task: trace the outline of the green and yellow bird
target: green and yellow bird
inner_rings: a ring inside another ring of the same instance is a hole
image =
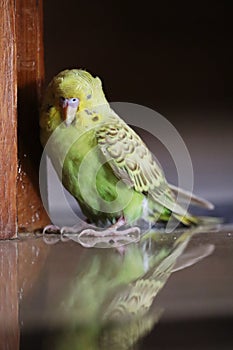
[[[111,108],[105,97],[100,79],[81,69],[72,69],[63,71],[54,77],[48,86],[43,100],[40,119],[41,141],[43,146],[47,145],[49,156],[64,186],[77,200],[82,211],[90,223],[111,223],[110,227],[104,231],[104,235],[118,232],[118,228],[125,225],[132,226],[141,219],[152,225],[156,222],[167,222],[171,217],[187,226],[198,224],[200,219],[190,214],[180,205],[176,203],[176,196],[178,192],[184,198],[191,198],[192,203],[200,205],[210,209],[214,206],[209,202],[168,184],[162,170],[143,141]],[[101,231],[96,231],[97,235],[101,235]],[[90,231],[95,235],[95,230]]]

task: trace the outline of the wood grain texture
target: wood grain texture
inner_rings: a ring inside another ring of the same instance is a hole
[[[19,349],[19,325],[18,286],[18,276],[17,261],[18,259],[17,242],[8,241],[6,242],[0,242],[0,309],[0,349],[15,350]]]
[[[16,208],[16,189],[17,167],[17,126],[16,103],[16,86],[17,82],[16,65],[15,29],[14,0],[1,0],[0,3],[1,23],[0,28],[0,86],[0,97],[1,101],[0,106],[0,187],[0,239],[7,239],[15,236],[17,231]]]
[[[16,0],[16,25],[17,47],[18,93],[18,132],[19,162],[18,175],[17,196],[18,218],[18,228],[19,232],[28,232],[41,228],[50,222],[44,209],[40,198],[38,176],[39,163],[42,150],[39,138],[39,108],[44,77],[43,31],[42,23],[43,15],[42,0]]]

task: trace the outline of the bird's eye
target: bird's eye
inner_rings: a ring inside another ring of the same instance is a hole
[[[70,98],[68,103],[69,103],[70,106],[74,108],[78,108],[79,103],[79,99],[77,98]]]
[[[61,96],[59,99],[61,105],[62,104],[63,104],[65,100],[65,98]]]

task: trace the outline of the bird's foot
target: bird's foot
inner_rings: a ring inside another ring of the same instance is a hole
[[[85,235],[87,236],[100,237],[116,236],[129,235],[134,232],[137,231],[140,233],[140,229],[137,227],[133,227],[127,228],[123,230],[118,230],[118,228],[122,228],[125,223],[124,219],[119,219],[116,223],[108,228],[103,230],[97,229],[97,230],[92,227],[84,229],[79,235],[80,237]]]
[[[78,223],[72,226],[64,226],[60,228],[60,232],[62,236],[65,236],[67,234],[81,234],[82,231],[86,229],[93,229],[97,228],[93,225],[89,224],[86,222],[82,220],[81,219]]]
[[[55,233],[60,232],[60,228],[58,226],[54,225],[50,224],[52,225],[49,225],[45,226],[42,233],[43,235],[47,233]]]
[[[125,222],[124,218],[120,218],[115,224],[106,229],[97,229],[92,227],[84,229],[79,235],[78,239],[83,246],[90,247],[96,246],[104,248],[105,247],[118,247],[135,242],[140,241],[140,232],[141,232],[139,227],[129,227],[125,228]]]
[[[76,235],[83,231],[85,229],[91,229],[96,227],[94,226],[89,224],[81,220],[78,223],[73,226],[64,226],[60,228],[59,226],[53,225],[48,225],[44,228],[42,233],[45,243],[50,245],[55,244],[60,241],[65,242],[69,240],[71,235]]]
[[[49,225],[45,226],[42,233],[44,242],[49,245],[51,245],[55,244],[60,241],[60,228],[58,226],[54,225],[50,224],[52,225]]]
[[[124,218],[120,218],[115,224],[106,229],[99,228],[93,225],[91,225],[83,221],[81,221],[77,224],[71,227],[65,226],[61,228],[54,225],[49,225],[44,228],[43,233],[44,238],[47,244],[55,244],[60,240],[64,242],[70,240],[75,241],[85,247],[112,248],[114,247],[117,248],[140,240],[140,235],[141,231],[139,227],[126,227]],[[59,233],[59,236],[56,234]]]

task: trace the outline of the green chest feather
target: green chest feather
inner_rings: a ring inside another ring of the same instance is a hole
[[[109,211],[115,212],[115,213],[122,209],[122,205],[115,205],[115,210],[113,203],[117,203],[119,200],[119,194],[117,190],[117,184],[119,180],[117,178],[100,150],[94,135],[93,131],[89,131],[81,136],[71,147],[65,158],[65,160],[63,168],[62,179],[63,184],[68,190],[78,201],[84,211],[86,208],[94,214],[101,212],[109,213]]]
[[[119,217],[123,215],[133,219],[141,213],[141,207],[142,195],[136,192],[117,177],[99,147],[95,134],[95,130],[93,129],[78,135],[73,129],[69,128],[71,130],[61,129],[54,139],[52,157],[55,168],[56,164],[62,169],[60,177],[64,186],[77,200],[84,214],[93,221],[99,220],[103,221]]]

